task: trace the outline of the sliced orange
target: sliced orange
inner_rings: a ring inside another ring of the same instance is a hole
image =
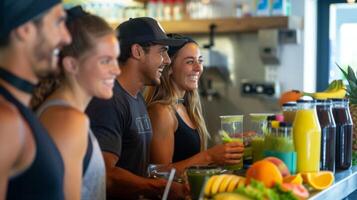
[[[332,172],[328,171],[321,171],[319,172],[310,172],[302,173],[302,177],[305,183],[309,184],[311,187],[317,190],[323,190],[329,187],[333,184],[334,180],[334,176]]]
[[[286,183],[288,183],[299,184],[299,185],[303,183],[303,179],[300,173],[297,173],[299,174],[287,176],[283,178],[283,182]]]

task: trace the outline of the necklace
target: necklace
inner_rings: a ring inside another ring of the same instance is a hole
[[[0,67],[0,78],[2,79],[11,85],[20,90],[29,94],[33,94],[32,93],[37,85],[31,83],[28,81],[21,78],[6,70]]]
[[[184,99],[183,98],[179,98],[177,99],[176,100],[176,104],[183,104],[184,103]]]

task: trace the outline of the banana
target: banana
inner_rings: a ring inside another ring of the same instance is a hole
[[[322,92],[333,92],[338,90],[342,88],[345,88],[343,81],[344,80],[335,80],[331,82],[326,90]]]
[[[229,183],[229,184],[226,191],[228,192],[232,192],[237,188],[240,181],[241,181],[241,177],[237,176]]]
[[[337,86],[338,88],[339,81],[337,80],[335,80],[331,82],[328,87],[324,92],[327,92],[336,90]]]
[[[240,176],[227,174],[223,174],[221,175],[215,175],[209,178],[205,187],[205,191],[204,192],[205,196],[210,196],[214,195],[218,193],[227,192],[232,192],[237,188],[240,186],[244,186],[245,184],[245,178]]]
[[[346,92],[346,87],[343,82],[343,80],[333,80],[329,85],[327,89],[321,92],[309,93],[304,93],[305,95],[313,97],[315,99],[324,100],[330,98],[345,98]]]
[[[224,192],[225,192],[230,182],[234,177],[235,179],[235,175],[224,175],[227,176],[223,179],[218,191],[219,193]]]
[[[222,174],[224,175],[219,175],[214,182],[211,189],[211,195],[213,195],[217,193],[218,193],[220,186],[223,181],[227,176],[227,175]]]
[[[324,92],[320,92],[312,93],[311,96],[312,97],[315,99],[320,99],[322,100],[330,98],[344,98],[346,94],[346,89],[344,88],[339,88],[338,90],[334,91]]]
[[[206,184],[204,193],[206,196],[210,196],[211,194],[211,189],[215,181],[218,177],[218,175],[213,175],[215,176],[210,177]]]

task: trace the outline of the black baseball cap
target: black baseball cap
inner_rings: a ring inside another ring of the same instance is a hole
[[[140,17],[136,18],[132,18],[120,24],[117,28],[118,34],[118,38],[120,42],[120,45],[131,45],[135,43],[139,43],[152,42],[158,44],[166,45],[171,46],[179,46],[183,44],[186,40],[182,39],[176,39],[167,37],[166,33],[164,31],[159,22],[152,18],[148,17]]]
[[[59,3],[61,3],[61,0],[44,0],[46,1],[40,0],[0,0],[0,37],[3,37],[7,35],[14,29],[32,19],[37,16]]]
[[[193,43],[197,44],[197,42],[190,37],[181,35],[179,34],[167,34],[168,37],[174,39],[180,39],[185,41],[180,45],[176,46],[173,46],[168,49],[168,53],[169,57],[170,57],[174,56],[177,52],[187,44],[189,43]]]

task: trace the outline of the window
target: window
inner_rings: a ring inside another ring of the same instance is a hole
[[[341,0],[324,0],[318,2],[318,32],[317,55],[317,67],[318,71],[317,76],[317,90],[322,91],[327,87],[328,83],[335,79],[341,79],[343,76],[336,64],[336,63],[343,67],[347,67],[347,65],[351,65],[357,71],[357,45],[355,45],[357,41],[356,34],[357,36],[357,4],[349,4]]]

